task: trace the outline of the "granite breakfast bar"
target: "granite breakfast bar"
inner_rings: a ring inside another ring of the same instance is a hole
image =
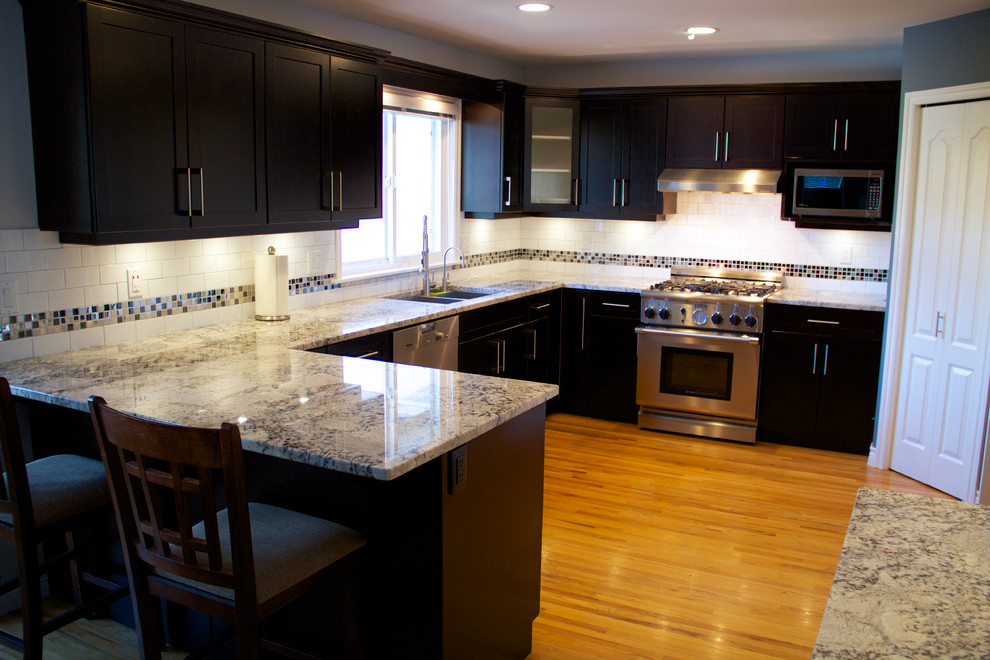
[[[367,603],[364,627],[366,650],[371,657],[524,657],[529,651],[532,623],[539,611],[545,401],[557,394],[557,386],[306,352],[351,330],[332,318],[338,313],[357,324],[353,313],[330,307],[294,314],[293,321],[279,325],[239,322],[4,364],[0,368],[39,434],[49,425],[64,438],[67,415],[80,431],[88,424],[86,402],[90,395],[102,395],[112,407],[146,417],[180,424],[210,426],[233,420],[241,426],[252,498],[320,515],[358,529],[370,539],[361,586]],[[399,301],[378,299],[360,304],[377,327],[419,319],[436,311],[436,305],[419,310]],[[295,613],[293,624],[309,615]]]

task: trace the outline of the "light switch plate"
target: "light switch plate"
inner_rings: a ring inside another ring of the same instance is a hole
[[[842,248],[841,254],[841,258],[840,263],[843,265],[852,265],[852,258],[853,248],[851,245],[847,245]]]
[[[6,276],[8,277],[0,277],[0,314],[7,315],[16,315],[17,311],[17,286],[16,277]]]

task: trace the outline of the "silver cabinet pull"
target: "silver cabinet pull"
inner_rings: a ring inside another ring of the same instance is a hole
[[[507,353],[505,340],[498,340],[501,348],[501,362],[500,373],[505,373],[507,369],[506,364],[506,357]]]
[[[814,346],[813,355],[813,362],[812,375],[816,374],[817,364],[817,353],[818,347],[817,342]]]
[[[725,133],[724,156],[723,162],[728,162],[729,158],[729,144],[730,134],[727,130]]]
[[[621,179],[621,202],[620,206],[624,207],[627,205],[626,196],[626,190],[628,179]]]
[[[613,179],[612,201],[612,205],[614,208],[617,204],[617,194],[616,190],[618,182],[618,179]]]
[[[535,311],[537,311],[545,309],[549,307],[550,307],[550,303],[539,304],[541,305],[532,306],[531,305],[530,310]]]
[[[527,334],[531,336],[532,342],[532,349],[525,356],[526,359],[536,360],[537,356],[537,329],[528,328],[523,331]]]
[[[190,170],[192,175],[198,176],[198,182],[199,188],[198,195],[194,195],[190,194],[190,214],[193,216],[201,216],[205,215],[204,195],[204,189],[203,168],[193,168]],[[198,197],[198,209],[193,205],[193,201]]]
[[[848,150],[848,143],[849,123],[849,119],[846,119],[845,122],[844,138],[844,142],[843,151]]]
[[[823,376],[827,376],[828,354],[829,349],[829,345],[826,343],[825,350],[823,369]]]
[[[506,176],[505,179],[507,185],[507,189],[506,196],[504,204],[507,207],[511,206],[511,190],[512,180],[511,176]]]
[[[579,205],[580,201],[579,200],[579,185],[580,179],[576,178],[573,181],[573,205]]]
[[[807,323],[825,324],[830,325],[840,325],[840,321],[827,320],[811,319],[807,319]]]
[[[719,142],[720,132],[716,130],[715,134],[715,138],[714,161],[718,163],[719,157]]]
[[[373,357],[379,355],[379,351],[376,350],[368,353],[357,356],[355,357],[362,358],[368,358]]]
[[[837,117],[834,121],[833,130],[833,151],[837,151],[837,141],[838,121]]]
[[[632,306],[629,304],[614,303],[606,302],[601,302],[602,306],[614,307],[625,308],[629,308]]]

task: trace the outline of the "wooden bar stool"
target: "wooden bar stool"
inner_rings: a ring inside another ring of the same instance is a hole
[[[159,598],[235,623],[233,627],[209,642],[195,657],[202,657],[236,634],[237,658],[257,658],[261,648],[300,658],[301,654],[259,637],[259,623],[298,597],[334,580],[348,581],[354,576],[356,551],[365,546],[365,539],[352,529],[324,520],[266,504],[247,502],[242,448],[238,426],[226,422],[217,429],[187,427],[149,421],[111,409],[101,397],[90,397],[90,409],[111,487],[132,591],[142,658],[161,658]],[[355,657],[357,646],[352,607],[350,620],[344,625],[343,657]]]
[[[0,596],[20,587],[22,622],[22,638],[0,631],[0,643],[23,652],[25,658],[41,658],[44,636],[125,596],[129,588],[78,570],[75,533],[98,513],[109,514],[111,501],[104,468],[101,462],[78,455],[60,454],[25,463],[24,451],[9,383],[0,376],[0,439],[4,472],[0,492],[0,538],[16,547],[18,576],[0,584]],[[67,566],[76,606],[69,611],[46,621],[42,614],[42,576],[61,566]],[[50,541],[64,543],[66,549],[54,557],[39,561],[39,543]],[[100,587],[100,594],[87,600],[83,598],[83,582]]]

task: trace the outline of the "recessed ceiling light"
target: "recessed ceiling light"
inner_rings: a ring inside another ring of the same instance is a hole
[[[543,3],[525,3],[516,6],[520,11],[529,12],[543,12],[548,11],[552,9],[552,5],[547,4]]]
[[[695,27],[690,27],[685,30],[689,40],[693,40],[696,35],[705,35],[712,34],[718,31],[718,28],[705,26],[693,26]]]

